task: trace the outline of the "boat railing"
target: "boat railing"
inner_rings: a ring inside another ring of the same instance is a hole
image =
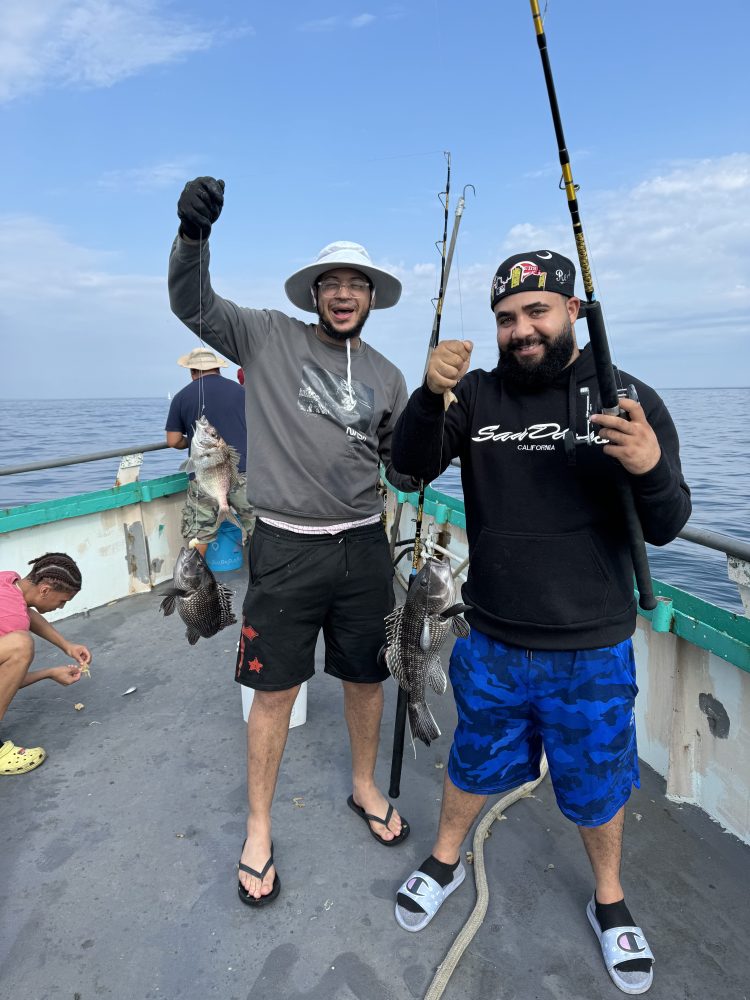
[[[11,466],[0,467],[0,476],[15,475],[97,461],[117,457],[122,458],[115,481],[116,487],[139,479],[144,453],[166,449],[168,445],[162,441],[128,446],[108,450]],[[727,559],[728,578],[737,586],[746,615],[750,615],[750,542],[700,526],[687,524],[677,536],[687,542],[724,553]],[[460,468],[460,459],[453,459],[451,465]]]
[[[165,449],[169,447],[165,442],[157,442],[128,446],[121,448],[54,459],[47,459],[42,461],[12,466],[0,467],[0,476],[14,475],[91,462],[117,457],[131,460],[126,467],[139,469],[143,459],[143,453]]]

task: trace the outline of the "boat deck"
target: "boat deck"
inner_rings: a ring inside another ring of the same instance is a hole
[[[67,638],[88,644],[94,653],[92,676],[67,689],[46,681],[19,692],[3,723],[3,735],[19,743],[46,746],[49,760],[31,775],[1,778],[3,844],[0,856],[0,994],[10,1000],[206,1000],[404,1000],[421,997],[474,905],[473,873],[423,933],[407,935],[393,920],[393,902],[397,886],[430,851],[435,829],[454,712],[450,694],[430,701],[444,735],[428,749],[418,743],[416,762],[407,747],[399,805],[413,828],[406,844],[390,851],[378,846],[345,804],[351,786],[340,684],[320,672],[308,686],[307,723],[290,731],[273,811],[275,850],[282,887],[280,898],[267,909],[252,912],[237,899],[235,866],[243,840],[245,813],[245,741],[239,688],[233,681],[235,630],[188,647],[180,619],[160,616],[158,590],[67,619],[60,627]],[[510,807],[506,820],[495,823],[484,850],[491,894],[487,916],[447,986],[445,1000],[577,1000],[623,996],[610,982],[584,911],[593,882],[576,830],[558,812],[548,778],[533,796]],[[750,891],[750,850],[694,808],[666,801],[662,779],[643,764],[642,787],[628,802],[624,874],[627,898],[657,957],[652,1000],[750,999],[750,961],[747,944]],[[387,788],[396,688],[388,682],[379,767],[380,787]],[[36,667],[63,662],[56,650],[39,640]],[[245,579],[240,571],[222,575],[240,607]]]

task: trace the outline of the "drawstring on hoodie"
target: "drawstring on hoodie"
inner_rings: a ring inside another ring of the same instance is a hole
[[[353,393],[351,375],[351,349],[350,340],[348,337],[346,341],[347,357],[347,389],[349,400],[348,408],[353,409],[355,405],[355,401]]]

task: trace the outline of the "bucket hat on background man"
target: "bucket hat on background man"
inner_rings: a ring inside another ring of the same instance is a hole
[[[285,283],[285,289],[287,296],[294,305],[303,310],[311,312],[317,312],[312,289],[318,278],[326,272],[341,267],[351,268],[361,272],[371,280],[375,293],[372,309],[382,309],[394,306],[400,298],[402,286],[398,278],[387,271],[373,264],[366,249],[358,244],[346,241],[338,241],[328,245],[321,250],[313,262],[292,274]]]
[[[189,369],[205,371],[228,366],[228,362],[220,358],[213,352],[202,347],[191,350],[188,354],[181,356],[176,363],[181,366]]]

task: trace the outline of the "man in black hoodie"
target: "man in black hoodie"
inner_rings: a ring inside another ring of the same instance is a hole
[[[595,890],[587,910],[613,981],[627,993],[643,993],[651,986],[653,955],[627,909],[619,876],[625,803],[639,778],[633,707],[637,689],[631,639],[637,614],[629,546],[617,494],[619,479],[629,479],[646,541],[661,545],[673,540],[690,515],[690,493],[681,473],[677,433],[664,403],[653,389],[620,370],[620,385],[634,386],[638,399],[622,398],[623,417],[596,414],[598,389],[590,346],[579,351],[573,327],[582,305],[574,293],[575,269],[570,260],[550,250],[513,255],[499,266],[490,291],[500,355],[497,369],[468,371],[473,344],[467,341],[444,341],[433,351],[424,384],[413,393],[394,432],[392,460],[398,471],[432,481],[457,455],[460,459],[471,567],[463,593],[472,634],[454,645],[450,673],[459,717],[446,775],[439,830],[431,855],[399,890],[395,918],[405,930],[421,931],[464,877],[460,847],[487,798],[538,777],[542,748],[546,752],[555,793],[562,812],[578,826],[595,875]],[[445,410],[444,395],[452,389],[457,400]]]

